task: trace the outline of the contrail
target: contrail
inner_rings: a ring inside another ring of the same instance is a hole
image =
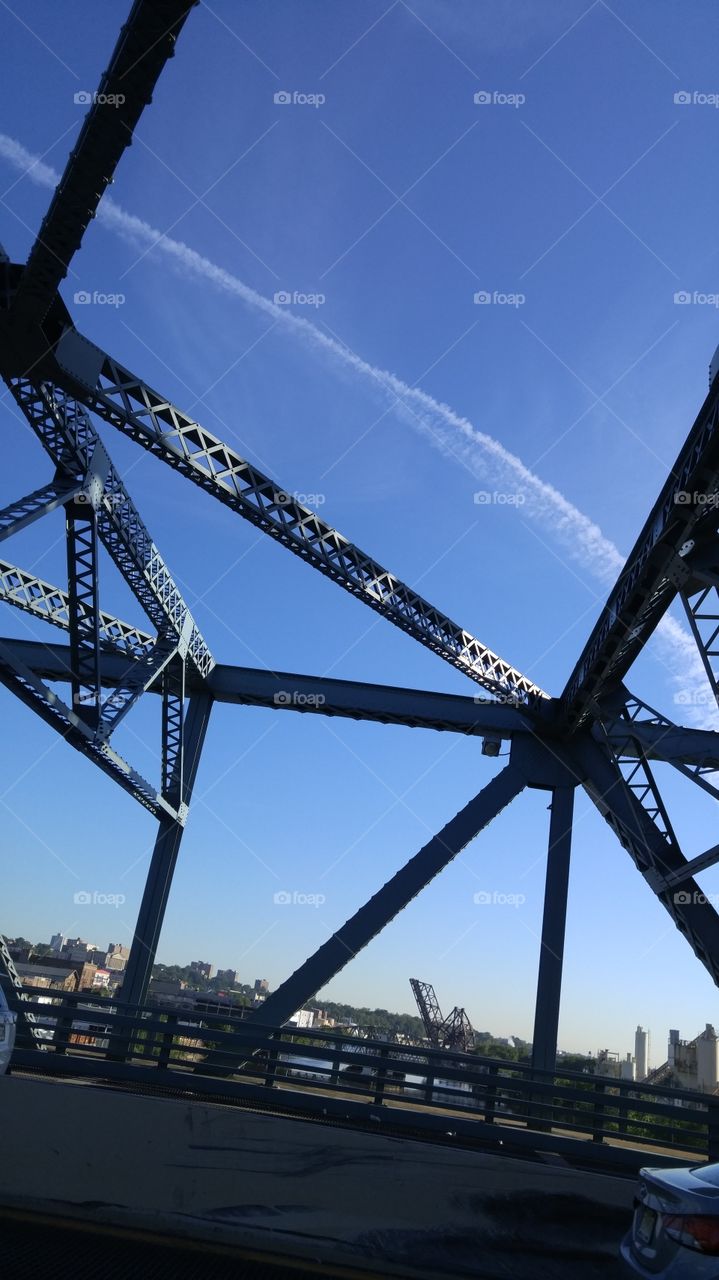
[[[167,236],[105,196],[98,208],[97,219],[125,240],[162,254],[183,274],[189,273],[242,300],[248,307],[267,315],[312,347],[367,381],[381,399],[445,456],[461,463],[476,480],[486,485],[500,485],[521,497],[521,514],[536,522],[606,589],[612,585],[624,563],[623,555],[594,522],[569,501],[561,492],[532,472],[516,455],[443,403],[388,371],[375,367],[308,320],[298,316],[245,284],[242,280],[182,242]],[[675,699],[684,708],[683,720],[719,728],[719,712],[711,704],[708,683],[692,637],[675,619],[666,615],[657,628],[658,654],[676,688]],[[16,140],[0,132],[0,157],[36,184],[53,191],[61,176]]]

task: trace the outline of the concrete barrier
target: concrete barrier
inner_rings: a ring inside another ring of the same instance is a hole
[[[0,1110],[5,1158],[0,1163],[0,1204],[188,1237],[358,1265],[385,1276],[460,1276],[569,1278],[619,1275],[615,1251],[631,1216],[634,1179],[576,1170],[555,1154],[526,1160],[441,1146],[253,1112],[229,1106],[143,1096],[85,1083],[0,1077]]]

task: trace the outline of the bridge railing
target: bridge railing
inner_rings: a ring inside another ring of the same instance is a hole
[[[136,1006],[87,993],[57,993],[48,1004],[48,992],[28,989],[48,1053],[20,1038],[12,1064],[62,1075],[81,1075],[129,1082],[163,1084],[179,1091],[208,1092],[239,1100],[271,1100],[298,1111],[361,1116],[384,1114],[389,1121],[413,1116],[417,1130],[430,1125],[430,1118],[451,1115],[495,1130],[532,1131],[616,1146],[655,1148],[711,1160],[719,1160],[719,1099],[713,1095],[571,1071],[538,1072],[526,1063],[360,1038],[334,1030],[263,1027],[231,1010],[201,1009],[193,1012],[156,1005]]]

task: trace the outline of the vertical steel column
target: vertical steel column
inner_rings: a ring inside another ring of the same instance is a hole
[[[71,653],[73,709],[77,715],[93,728],[99,727],[101,690],[99,628],[98,552],[95,510],[90,503],[80,503],[76,501],[66,505],[66,526],[70,633]]]
[[[558,786],[553,789],[552,798],[542,931],[533,1041],[532,1066],[538,1070],[554,1071],[556,1059],[562,976],[574,799],[574,787]]]
[[[183,831],[182,824],[169,818],[161,818],[122,986],[122,1000],[132,1004],[143,1004],[147,994]],[[183,735],[184,741],[181,753],[184,757],[183,804],[189,805],[212,706],[211,696],[205,692],[191,697]]]
[[[162,796],[178,810],[183,800],[184,749],[183,751],[185,700],[185,660],[178,655],[169,662],[162,675]]]

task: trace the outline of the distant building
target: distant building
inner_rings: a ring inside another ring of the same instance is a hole
[[[112,956],[122,959],[126,961],[129,959],[130,951],[129,947],[118,943],[110,943],[107,948],[106,957],[108,962]]]
[[[92,981],[92,987],[105,989],[109,988],[111,975],[110,971],[107,969],[98,968],[96,971]]]
[[[603,1049],[598,1051],[596,1058],[596,1074],[607,1076],[617,1079],[635,1080],[635,1063],[631,1053],[627,1053],[625,1058],[621,1059],[618,1053]]]
[[[95,944],[89,943],[80,937],[74,938],[66,938],[62,948],[62,953],[70,959],[73,951],[82,951],[85,955],[88,950],[95,950]]]
[[[162,980],[153,978],[150,982],[149,987],[149,995],[173,996],[177,996],[186,989],[187,984],[179,980]]]
[[[72,946],[67,944],[63,951],[63,955],[74,962],[86,962],[90,959],[91,953],[97,953],[104,957],[105,952],[102,952],[92,944],[81,941]]]
[[[85,960],[74,961],[65,956],[56,956],[51,954],[45,956],[33,955],[30,962],[34,968],[51,968],[62,970],[65,974],[74,973],[77,978],[77,990],[91,989],[97,967]]]
[[[311,1028],[314,1024],[315,1012],[312,1010],[299,1010],[289,1019],[287,1025],[299,1028]]]
[[[254,983],[254,991],[257,993],[261,993],[265,994],[269,992],[269,980],[257,978]]]
[[[217,977],[218,981],[230,988],[235,986],[237,981],[237,971],[233,969],[217,969]]]
[[[189,962],[192,971],[209,981],[212,976],[214,971],[213,966],[208,962],[198,961]]]
[[[24,963],[17,963],[16,968],[19,976],[24,986],[38,988],[52,989],[59,991],[75,991],[78,987],[78,979],[75,971],[62,968]]]
[[[649,1072],[649,1033],[640,1026],[637,1026],[635,1037],[635,1077],[637,1081],[644,1080]]]
[[[52,951],[58,954],[61,952],[63,947],[65,946],[66,940],[65,936],[60,933],[57,933],[51,937],[49,945]]]
[[[654,1082],[672,1084],[680,1088],[714,1093],[719,1085],[719,1040],[712,1024],[706,1024],[704,1031],[691,1041],[681,1040],[678,1029],[670,1029],[667,1062],[651,1075],[653,1081],[655,1076],[660,1077]]]
[[[15,962],[27,963],[32,952],[32,946],[25,946],[19,945],[15,942],[8,942],[8,950],[10,955]]]

